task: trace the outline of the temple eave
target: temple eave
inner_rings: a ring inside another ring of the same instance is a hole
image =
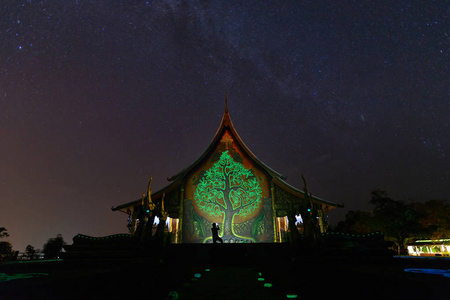
[[[304,191],[298,189],[284,181],[278,178],[273,178],[273,182],[280,188],[298,198],[303,199],[305,198],[305,194]],[[325,200],[316,196],[312,195],[312,200],[323,205],[329,206],[329,210],[339,207],[344,207],[344,204],[332,202],[332,201]]]

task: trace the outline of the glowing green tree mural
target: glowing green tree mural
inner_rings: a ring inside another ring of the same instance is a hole
[[[237,236],[233,231],[234,216],[248,217],[260,207],[262,199],[262,188],[251,170],[245,169],[244,165],[233,160],[227,150],[221,154],[219,161],[214,164],[210,169],[206,171],[200,179],[194,194],[195,203],[199,209],[212,217],[223,217],[223,240],[231,240]]]

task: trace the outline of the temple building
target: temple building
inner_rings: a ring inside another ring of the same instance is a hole
[[[143,210],[149,211],[149,205],[162,208],[174,243],[211,243],[211,223],[217,223],[220,229],[219,235],[227,243],[252,242],[264,243],[283,242],[287,239],[288,223],[292,226],[296,215],[298,220],[314,219],[314,225],[322,234],[327,228],[327,212],[342,205],[318,198],[288,184],[282,175],[269,167],[257,158],[244,143],[233,126],[226,104],[225,109],[219,128],[205,152],[193,163],[177,174],[169,178],[170,184],[155,193],[150,192],[141,199],[113,207],[112,211],[120,211],[129,214],[129,227],[131,234],[136,234],[138,222],[142,222]]]

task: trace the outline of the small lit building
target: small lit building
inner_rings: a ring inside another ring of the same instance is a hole
[[[450,239],[439,239],[433,240],[417,240],[413,243],[407,245],[408,254],[412,256],[450,256]]]
[[[211,223],[218,223],[222,239],[227,243],[250,242],[282,242],[288,229],[286,215],[291,214],[297,215],[315,209],[321,233],[327,230],[327,212],[342,205],[313,196],[307,204],[305,192],[288,184],[283,176],[258,159],[243,142],[233,125],[226,104],[225,109],[219,128],[205,152],[194,162],[175,175],[169,178],[170,184],[151,195],[151,200],[156,204],[164,198],[164,207],[169,217],[167,223],[174,243],[207,243],[211,241]],[[129,214],[131,234],[135,231],[139,216],[144,204],[144,198],[113,207],[112,211],[120,211]]]

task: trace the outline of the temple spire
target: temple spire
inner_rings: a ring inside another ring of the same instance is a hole
[[[227,102],[227,92],[225,92],[225,113],[228,113]]]

